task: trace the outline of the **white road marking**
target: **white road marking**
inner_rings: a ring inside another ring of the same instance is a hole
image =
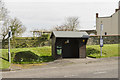
[[[101,72],[96,72],[93,74],[99,74],[108,73],[105,71]]]
[[[63,76],[66,77],[73,77],[78,75],[69,75],[67,76]]]
[[[48,68],[41,68],[44,69],[53,69],[58,67],[50,67]]]
[[[63,76],[66,77],[70,77],[68,76]]]
[[[73,76],[78,76],[76,75],[70,75]]]
[[[17,71],[9,71],[5,72],[0,72],[2,73],[6,73],[15,72]]]

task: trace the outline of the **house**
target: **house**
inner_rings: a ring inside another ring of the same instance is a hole
[[[52,40],[52,55],[54,59],[61,58],[86,58],[86,44],[89,37],[87,33],[85,32],[81,32],[67,31],[53,31],[50,37]]]
[[[51,32],[52,31],[42,30],[35,30],[30,32],[34,33],[33,34],[33,37],[39,37],[43,35],[44,34],[50,34]]]
[[[103,24],[103,28],[102,35],[111,35],[109,36],[114,35],[118,35],[116,36],[120,35],[120,33],[118,31],[120,27],[120,0],[119,3],[119,8],[114,11],[116,12],[112,15],[107,17],[99,17],[99,15],[100,14],[96,13],[96,27],[97,35],[100,35],[100,25]]]

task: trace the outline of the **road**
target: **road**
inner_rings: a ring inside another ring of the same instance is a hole
[[[116,58],[110,58],[94,59],[88,58],[86,59],[64,59],[56,60],[53,62],[45,63],[48,65],[39,66],[30,68],[30,69],[15,70],[15,71],[2,72],[2,77],[5,78],[118,78],[118,59]]]

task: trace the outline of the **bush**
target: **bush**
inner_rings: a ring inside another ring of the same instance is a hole
[[[24,43],[19,46],[22,48],[28,47],[27,48],[30,46],[26,43]]]
[[[45,43],[43,42],[42,41],[41,46],[45,46]]]
[[[23,48],[27,47],[25,48],[32,47],[36,47],[45,46],[47,42],[47,44],[48,46],[50,41],[49,40],[50,35],[48,34],[44,34],[40,37],[16,37],[13,39],[11,39],[11,48]],[[2,42],[2,47],[3,49],[7,49],[8,47],[8,40]]]
[[[30,51],[24,51],[16,53],[16,54],[14,58],[14,62],[18,63],[25,62],[31,62],[39,60],[39,56],[34,53]]]

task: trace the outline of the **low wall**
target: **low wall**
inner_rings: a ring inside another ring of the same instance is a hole
[[[18,37],[16,38],[14,39],[16,40],[12,40],[12,38],[10,42],[11,48],[22,48],[27,47],[25,48],[30,47],[35,47],[46,46],[50,46],[51,43],[49,43],[51,42],[46,39],[39,37]],[[0,42],[0,43],[2,46],[1,47],[5,49],[9,48],[8,47],[8,40],[4,41],[6,42]]]
[[[102,35],[104,42],[103,40],[104,44],[118,44],[120,41],[120,35],[104,35],[103,37]],[[88,40],[87,45],[99,45],[100,43],[100,36],[98,35],[91,35],[89,39]]]
[[[43,45],[42,43],[41,45],[41,39],[39,42],[39,39],[35,38],[35,39],[31,37],[32,38],[26,38],[22,37],[15,40],[15,42],[13,41],[11,41],[11,48],[27,47],[38,47],[42,45]],[[104,44],[116,44],[120,43],[120,35],[105,35],[103,36]],[[90,38],[88,40],[87,45],[99,45],[100,40],[100,36],[98,35],[94,35],[90,36]],[[51,45],[51,41],[44,41],[44,45],[45,46],[50,46]],[[4,44],[4,48],[8,48],[8,42],[5,42]],[[1,39],[0,41],[0,49],[1,49],[3,44]]]

